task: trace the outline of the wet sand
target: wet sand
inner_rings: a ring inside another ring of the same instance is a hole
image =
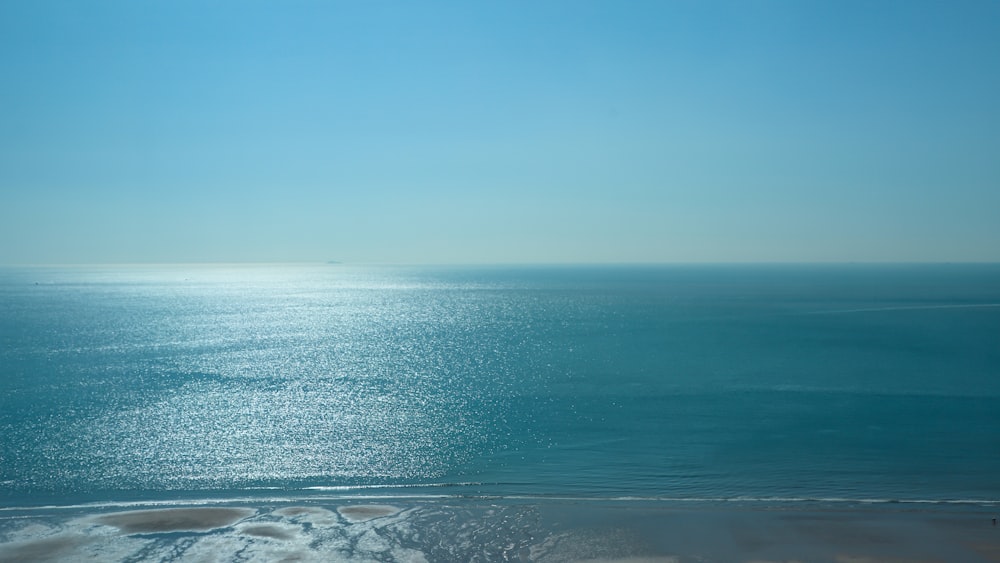
[[[238,521],[252,516],[255,511],[247,508],[212,507],[208,508],[181,508],[150,510],[130,511],[100,515],[93,518],[94,522],[116,527],[125,534],[171,532],[182,531],[207,531],[230,526]]]
[[[360,522],[397,513],[401,510],[397,507],[386,505],[360,505],[358,506],[346,506],[338,509],[339,514],[351,522]]]
[[[384,504],[319,499],[304,501],[251,505],[242,504],[121,510],[78,507],[59,509],[0,509],[0,561],[64,561],[85,559],[107,561],[243,561],[533,561],[554,563],[574,561],[659,562],[766,562],[899,563],[1000,561],[1000,528],[992,523],[995,507],[970,506],[856,506],[842,507],[724,503],[534,502],[449,500]]]

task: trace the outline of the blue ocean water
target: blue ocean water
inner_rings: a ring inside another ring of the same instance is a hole
[[[527,498],[810,499],[1000,502],[1000,265],[937,265],[716,265],[507,267],[426,267],[317,265],[228,265],[5,268],[0,277],[0,505],[12,506],[139,500],[370,495]]]

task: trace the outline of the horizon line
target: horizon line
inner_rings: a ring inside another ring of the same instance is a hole
[[[60,267],[163,266],[294,266],[369,266],[373,267],[394,266],[418,267],[512,267],[599,266],[657,266],[712,265],[983,265],[1000,264],[999,260],[707,260],[703,261],[687,260],[665,261],[511,261],[481,262],[446,262],[340,261],[322,260],[268,261],[264,260],[232,261],[124,261],[0,263],[0,268]]]

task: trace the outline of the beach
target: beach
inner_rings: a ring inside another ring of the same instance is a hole
[[[90,506],[6,509],[0,514],[0,560],[7,561],[407,561],[464,561],[779,562],[793,561],[838,563],[1000,561],[1000,529],[991,523],[995,507],[967,505],[951,506],[877,505],[836,506],[822,503],[794,507],[786,503],[700,503],[556,500],[516,501],[492,499],[373,500],[332,498],[248,504],[234,503],[196,505]]]

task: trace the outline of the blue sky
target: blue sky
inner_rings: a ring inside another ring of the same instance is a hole
[[[0,263],[266,261],[412,262],[999,261],[1000,247],[1000,2],[764,2],[484,1],[480,2],[24,1],[0,4]]]

